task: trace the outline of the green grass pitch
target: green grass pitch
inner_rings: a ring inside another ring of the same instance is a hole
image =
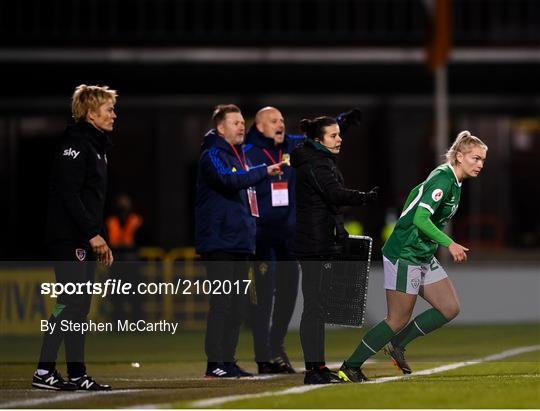
[[[303,374],[299,374],[262,380],[206,380],[202,378],[205,366],[203,345],[204,333],[182,332],[173,336],[165,334],[90,334],[87,343],[89,373],[100,381],[114,385],[112,393],[59,393],[31,389],[30,384],[40,344],[39,337],[0,337],[0,408],[101,408],[159,406],[170,408],[193,408],[199,400],[249,394],[250,398],[218,404],[216,408],[540,408],[540,349],[495,361],[484,362],[434,374],[376,384],[342,384],[299,394],[256,396],[260,393],[278,392],[295,387],[303,387]],[[488,356],[515,348],[540,344],[540,324],[520,324],[489,326],[450,326],[415,341],[408,347],[407,356],[412,367],[416,371]],[[327,335],[327,362],[340,364],[359,342],[364,330],[352,329],[330,329]],[[365,368],[366,374],[372,379],[401,375],[384,355],[379,352]],[[255,370],[250,332],[243,331],[237,355],[240,365],[251,371]],[[287,340],[287,349],[294,363],[301,371],[302,358],[298,333],[291,332]],[[65,375],[65,365],[61,362],[57,368]],[[132,366],[133,362],[140,363],[139,369]]]

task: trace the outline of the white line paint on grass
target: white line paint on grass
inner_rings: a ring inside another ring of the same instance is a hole
[[[116,377],[111,379],[112,381],[129,382],[171,382],[194,381],[223,381],[222,379],[218,378],[192,377],[194,378],[172,377],[154,377],[145,378],[133,377],[135,378],[127,377]],[[267,380],[289,376],[292,374],[268,374],[258,375],[256,374],[252,377],[237,379],[228,379],[228,381]],[[342,362],[333,362],[331,363],[327,363],[327,367],[331,368],[339,368],[342,364]],[[295,364],[297,369],[303,368],[303,365]],[[373,363],[378,362],[375,360],[369,360],[365,363]]]
[[[473,365],[489,361],[495,361],[525,353],[540,350],[540,345],[520,347],[504,351],[500,353],[472,360],[454,363],[430,369],[422,370],[409,375],[396,376],[392,377],[383,377],[371,380],[362,384],[376,384],[412,378],[439,373],[459,368],[466,366]],[[237,395],[199,400],[191,403],[190,406],[196,408],[212,407],[235,401],[274,396],[279,396],[293,394],[301,394],[318,389],[336,386],[332,384],[327,385],[308,385],[293,387],[285,390],[248,394]]]
[[[113,380],[120,381],[138,381],[142,382],[159,381],[200,381],[204,380],[209,382],[214,381],[218,381],[223,382],[223,380],[218,378],[212,379],[203,378],[176,378],[178,379],[171,378],[161,378],[153,379],[155,378],[144,379],[122,378],[113,378]],[[289,376],[292,374],[272,374],[270,375],[256,375],[250,378],[232,379],[227,380],[233,382],[235,381],[266,380]],[[132,407],[128,407],[128,409],[146,409],[169,408],[171,407],[171,403],[159,403],[155,404],[136,405]],[[342,364],[342,362],[332,362],[325,365],[330,368],[339,368]],[[292,364],[298,369],[303,368],[303,364],[297,363]],[[368,363],[375,363],[379,360],[370,359],[365,362]],[[291,388],[293,394],[295,392],[296,387]]]
[[[202,377],[184,378],[180,377],[176,378],[168,377],[158,378],[160,377],[152,378],[131,378],[129,377],[125,378],[119,377],[114,378],[110,378],[111,381],[130,382],[175,382],[198,381],[205,381],[210,382],[217,381],[221,381],[225,380],[215,377]],[[246,377],[241,379],[233,378],[227,378],[228,381],[260,380],[266,380],[273,379],[290,374],[272,374],[270,375],[255,375],[252,377]]]
[[[91,397],[107,396],[147,391],[146,389],[123,389],[108,391],[78,392],[62,392],[51,390],[23,389],[25,390],[16,390],[30,394],[35,394],[39,393],[43,395],[43,397],[39,398],[6,402],[0,402],[0,408],[30,408],[65,401],[75,401]]]

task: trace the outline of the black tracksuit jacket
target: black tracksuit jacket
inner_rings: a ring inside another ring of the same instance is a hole
[[[338,255],[343,251],[343,246],[348,234],[344,227],[344,220],[341,206],[352,205],[363,205],[366,201],[366,194],[357,190],[347,189],[344,185],[344,179],[336,164],[336,156],[319,144],[308,138],[303,145],[295,149],[291,155],[291,165],[296,168],[296,225],[292,250],[298,257]]]
[[[104,214],[104,208],[107,185],[107,161],[106,150],[111,144],[108,135],[102,132],[89,123],[83,120],[67,128],[55,150],[49,188],[47,218],[46,240],[48,244],[67,243],[77,244],[81,246],[89,246],[89,240],[99,234],[105,237]]]

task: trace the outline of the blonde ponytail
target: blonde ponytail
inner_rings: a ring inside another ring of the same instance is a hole
[[[459,133],[451,147],[448,150],[445,155],[447,162],[452,165],[456,164],[457,153],[460,152],[464,154],[470,152],[473,146],[479,146],[488,149],[487,145],[484,143],[477,137],[472,135],[468,130],[464,130]]]

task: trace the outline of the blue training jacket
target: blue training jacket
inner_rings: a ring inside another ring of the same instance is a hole
[[[198,166],[197,186],[195,210],[195,245],[197,253],[201,254],[216,251],[224,251],[234,253],[255,253],[256,239],[256,225],[255,218],[251,214],[247,194],[247,188],[256,186],[259,182],[268,178],[266,161],[245,171],[230,145],[212,129],[205,136],[202,148],[203,149]],[[242,145],[236,146],[239,156],[243,156]],[[249,159],[245,158],[250,166]]]
[[[258,204],[260,217],[257,220],[257,227],[267,229],[276,230],[285,235],[293,232],[296,218],[295,213],[295,169],[286,165],[282,170],[284,174],[280,178],[276,176],[261,181],[256,185]],[[263,163],[272,164],[270,158],[265,154],[264,149],[268,152],[275,162],[279,162],[279,155],[280,149],[282,154],[290,154],[296,147],[304,142],[306,136],[300,135],[291,135],[285,134],[284,142],[276,146],[273,139],[266,137],[253,125],[249,130],[246,139],[245,151],[252,164],[259,164]],[[284,206],[272,207],[271,183],[280,181],[288,183],[289,206]]]

